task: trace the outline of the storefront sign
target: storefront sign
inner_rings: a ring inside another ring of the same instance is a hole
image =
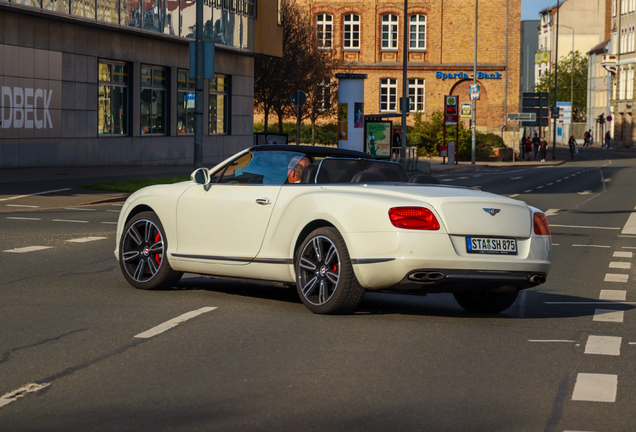
[[[449,79],[469,79],[473,78],[473,74],[469,75],[463,72],[453,73],[445,73],[437,70],[435,77],[443,81]],[[477,73],[477,79],[502,79],[502,75],[498,72],[491,73],[481,72],[481,71]]]
[[[51,90],[2,86],[0,95],[1,97],[0,107],[2,107],[0,115],[0,124],[3,129],[13,128],[18,129],[52,129],[53,126],[49,109],[53,91]]]

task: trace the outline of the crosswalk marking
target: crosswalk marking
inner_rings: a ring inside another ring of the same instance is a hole
[[[629,269],[631,268],[631,263],[629,262],[610,262],[609,267],[610,268]]]
[[[625,301],[626,299],[626,291],[622,290],[601,290],[600,294],[599,299],[603,300],[618,301]]]
[[[36,251],[53,248],[50,246],[27,246],[29,247],[17,248],[8,250],[4,250],[3,252],[16,253],[23,253]]]
[[[588,338],[585,349],[585,354],[610,355],[619,356],[622,339],[622,337],[606,336],[600,336],[590,335]]]
[[[616,398],[618,381],[618,376],[613,374],[601,374],[579,373],[575,385],[572,400],[579,401],[606,402],[615,402]]]
[[[630,275],[624,274],[618,274],[606,273],[604,281],[607,282],[611,282],[624,283],[628,282],[629,276]]]
[[[616,251],[613,253],[613,257],[620,258],[632,258],[633,256],[633,252],[620,251]]]
[[[600,322],[609,322],[622,323],[624,319],[624,311],[601,309],[595,309],[593,321]]]

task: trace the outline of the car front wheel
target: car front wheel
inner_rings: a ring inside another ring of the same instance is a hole
[[[510,307],[517,298],[519,291],[512,291],[510,292],[459,292],[453,294],[459,305],[468,312],[477,313],[497,313],[502,312]]]
[[[119,250],[119,261],[123,275],[130,284],[139,289],[166,289],[176,283],[181,277],[183,273],[172,270],[166,258],[167,241],[163,227],[157,215],[153,212],[142,212],[132,218],[126,225],[122,235]]]
[[[364,290],[359,284],[354,274],[350,258],[344,240],[338,231],[331,227],[324,227],[315,230],[305,239],[297,251],[295,259],[295,265],[298,293],[305,306],[313,312],[319,314],[345,314],[353,312],[361,300],[364,294]]]

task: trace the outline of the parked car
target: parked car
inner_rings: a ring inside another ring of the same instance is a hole
[[[253,147],[240,152],[214,167],[194,170],[191,181],[145,188],[131,195],[123,206],[118,223],[115,253],[127,282],[140,289],[159,289],[173,287],[185,272],[225,278],[237,278],[294,285],[302,302],[314,313],[349,313],[355,310],[367,290],[420,294],[451,292],[464,309],[471,312],[493,313],[503,311],[512,305],[520,290],[543,284],[550,269],[551,238],[547,219],[541,211],[520,201],[470,188],[441,185],[430,175],[408,176],[401,164],[374,159],[366,153],[338,149],[304,146],[269,145]]]

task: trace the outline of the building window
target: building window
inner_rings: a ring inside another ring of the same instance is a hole
[[[425,104],[425,79],[409,79],[409,86],[408,93],[409,91],[410,112],[423,112]]]
[[[345,14],[343,20],[343,47],[346,49],[360,49],[360,16],[356,14]]]
[[[409,30],[409,49],[426,49],[426,15],[419,15],[411,15],[409,19],[410,19]]]
[[[166,109],[167,87],[167,72],[164,68],[145,66],[141,66],[141,134],[166,134]]]
[[[100,61],[98,68],[99,81],[98,92],[98,135],[128,135],[128,118],[129,114],[128,91],[128,67],[126,64],[102,61]]]
[[[195,97],[195,79],[189,78],[189,73],[185,70],[178,70],[178,87],[177,110],[177,134],[194,134],[194,119]]]
[[[209,93],[209,134],[229,134],[229,103],[230,85],[228,76],[217,74],[214,79],[210,80]]]
[[[332,45],[333,25],[333,16],[328,14],[318,14],[316,17],[316,24],[317,44],[319,48],[327,49],[331,49]]]
[[[317,94],[319,98],[319,105],[318,112],[326,112],[331,110],[331,82],[325,81],[320,82],[322,83],[317,84],[318,88]]]
[[[380,112],[397,112],[397,79],[380,79]]]
[[[397,49],[398,37],[398,16],[393,14],[382,15],[382,28],[381,37],[382,49]]]

